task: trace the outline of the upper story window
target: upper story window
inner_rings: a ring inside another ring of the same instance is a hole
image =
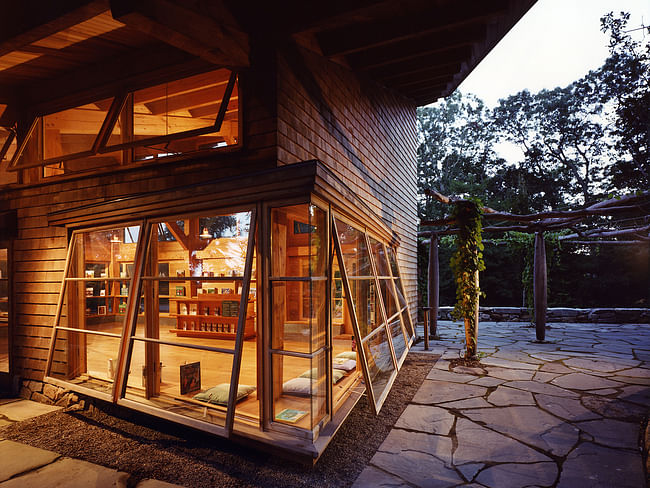
[[[236,74],[226,69],[219,69],[109,98],[38,117],[12,160],[10,168],[16,170],[41,166],[44,179],[53,176],[114,167],[214,150],[237,145],[240,139],[239,126],[238,80]]]

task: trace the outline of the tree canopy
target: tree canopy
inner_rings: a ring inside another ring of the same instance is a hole
[[[418,151],[418,178],[421,196],[420,214],[421,220],[435,220],[444,217],[445,208],[422,196],[425,189],[433,188],[447,195],[480,198],[487,206],[501,211],[522,214],[544,211],[581,208],[612,196],[650,190],[650,37],[643,41],[635,40],[630,33],[629,14],[610,14],[601,18],[601,29],[610,35],[610,55],[603,65],[567,86],[533,93],[525,90],[503,99],[491,110],[476,96],[456,93],[432,106],[418,108],[418,119],[421,143]],[[550,265],[565,275],[551,273],[549,303],[557,305],[591,305],[593,296],[605,297],[610,303],[617,294],[626,305],[647,303],[650,286],[650,260],[647,248],[606,249],[562,243],[562,253],[550,251]],[[512,283],[512,268],[524,276],[530,264],[521,244],[526,240],[518,237],[514,245],[486,246],[486,265],[488,272],[496,272],[498,276],[487,278],[487,303],[518,306],[526,292],[525,276],[520,287]],[[573,299],[567,297],[572,293],[579,295],[587,287],[575,288],[575,282],[613,272],[613,264],[633,278],[613,277],[600,283],[604,289],[626,281],[644,292],[630,294],[631,300],[626,300],[620,287],[608,296],[601,291]],[[594,217],[572,231],[581,232],[598,224],[612,229],[645,223],[643,219],[618,220]],[[503,147],[515,148],[521,157],[506,159],[500,155]],[[499,283],[509,282],[517,290],[509,295],[499,290]],[[491,281],[495,282],[496,295],[508,302],[499,303],[491,291]],[[511,270],[495,268],[493,263],[510,263]],[[446,291],[441,288],[441,304],[445,304]],[[441,261],[447,253],[443,239]],[[576,259],[564,259],[571,254]],[[442,288],[446,278],[441,276]],[[633,269],[626,265],[636,263]]]

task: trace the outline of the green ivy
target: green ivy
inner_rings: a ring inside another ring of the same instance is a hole
[[[479,199],[473,199],[455,204],[451,215],[455,220],[459,230],[456,242],[457,247],[451,258],[450,263],[456,284],[456,303],[451,316],[455,319],[469,319],[473,321],[475,308],[478,306],[478,302],[481,292],[474,279],[475,273],[485,270],[483,258],[482,227],[482,205]]]

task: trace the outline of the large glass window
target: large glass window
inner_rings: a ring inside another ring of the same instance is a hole
[[[147,161],[233,146],[239,143],[239,91],[237,75],[226,69],[219,69],[110,98],[71,108],[37,118],[24,142],[18,149],[10,165],[11,170],[41,166],[43,178],[60,175]],[[10,144],[9,131],[0,129],[0,150],[5,139]]]
[[[77,232],[73,234],[69,259],[63,286],[63,302],[57,316],[55,329],[53,354],[48,363],[47,375],[107,394],[111,394],[121,354],[120,345],[124,328],[130,289],[132,285],[134,260],[139,234],[139,226],[125,226],[86,232]]]
[[[140,310],[130,339],[127,383],[123,394],[126,399],[171,413],[225,427],[231,381],[237,381],[234,374],[242,352],[245,360],[238,379],[237,395],[234,405],[238,416],[259,421],[257,354],[257,319],[255,279],[245,280],[254,273],[254,257],[247,254],[253,233],[250,210],[236,213],[179,217],[150,223],[151,237],[146,249],[144,274],[140,282]]]
[[[328,319],[327,306],[327,283],[328,229],[327,212],[314,205],[304,204],[271,209],[271,286],[272,320],[271,324],[273,421],[308,429],[313,429],[327,413],[327,383],[326,352]]]
[[[377,412],[380,408],[395,378],[398,367],[404,360],[411,338],[404,325],[398,300],[396,296],[395,285],[386,246],[353,224],[337,217],[334,221],[335,230],[334,240],[339,262],[343,262],[343,268],[339,270],[351,312],[343,321],[350,320],[361,348],[358,358],[363,364],[365,376],[370,388],[369,395]],[[336,367],[336,358],[342,356],[335,356],[334,367]]]
[[[325,204],[306,203],[267,208],[262,228],[268,231],[264,239],[256,239],[256,212],[251,208],[149,219],[143,223],[73,232],[46,376],[73,389],[189,425],[225,435],[230,433],[235,422],[314,439],[332,415],[365,386],[375,410],[379,411],[412,340],[413,333],[393,250],[360,226],[342,218],[334,219]],[[3,311],[3,278],[6,274],[6,255],[0,251],[0,329]],[[265,272],[258,283],[257,255],[265,248],[265,255],[258,258]]]

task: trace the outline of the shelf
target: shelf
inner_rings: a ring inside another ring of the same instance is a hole
[[[236,336],[236,331],[232,332],[201,331],[193,330],[173,329],[168,332],[175,333],[179,337],[195,337],[199,338],[228,339],[234,339]],[[245,331],[244,338],[245,339],[255,338],[255,333]]]

